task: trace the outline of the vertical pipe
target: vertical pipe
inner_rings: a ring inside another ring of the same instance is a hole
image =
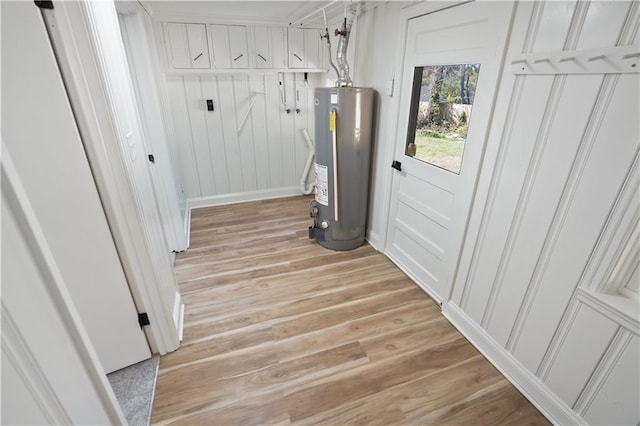
[[[334,221],[338,221],[339,202],[338,179],[338,169],[337,146],[337,111],[334,107],[331,112],[330,117],[330,129],[332,133],[333,163],[334,205]]]

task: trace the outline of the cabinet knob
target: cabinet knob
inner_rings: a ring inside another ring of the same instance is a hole
[[[240,59],[243,55],[244,54],[241,54],[235,58],[234,57],[234,61],[236,61]]]
[[[200,53],[200,54],[196,56],[193,60],[195,61],[198,60],[202,55],[203,57],[203,53]]]
[[[260,54],[258,54],[256,55],[264,61],[267,62],[267,59]]]
[[[297,58],[298,60],[302,61],[302,58],[296,54],[294,52],[293,56]]]

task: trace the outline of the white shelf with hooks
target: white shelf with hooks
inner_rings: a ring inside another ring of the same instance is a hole
[[[636,46],[618,46],[620,47],[544,52],[526,54],[511,60],[511,73],[528,75],[537,74],[591,74],[614,73],[640,73],[640,49]]]

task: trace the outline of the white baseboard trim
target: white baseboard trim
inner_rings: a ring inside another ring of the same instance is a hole
[[[205,197],[191,198],[187,200],[188,211],[194,208],[199,208],[223,205],[262,200],[302,195],[298,186],[293,187],[288,187],[254,191],[218,195]]]
[[[184,330],[184,323],[185,307],[184,303],[181,303],[180,306],[179,318],[178,329],[178,337],[180,342],[184,341],[183,340]]]
[[[376,232],[369,230],[366,234],[366,239],[369,243],[376,251],[381,252],[383,251],[380,246],[379,236]]]
[[[185,250],[189,248],[190,244],[190,237],[191,215],[191,209],[189,205],[189,201],[187,200],[186,208],[184,218],[184,227],[186,246]]]
[[[181,295],[179,291],[177,291],[174,298],[173,317],[180,343],[182,341],[184,322],[184,303],[182,303],[182,299]]]
[[[517,389],[546,417],[554,424],[567,425],[582,425],[587,423],[583,419],[561,400],[537,377],[516,360],[514,356],[496,342],[486,331],[481,328],[453,302],[449,301],[443,307],[442,313]]]

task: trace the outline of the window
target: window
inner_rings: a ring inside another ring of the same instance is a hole
[[[414,68],[414,74],[411,104],[411,112],[408,129],[406,154],[417,159],[452,172],[459,174],[463,155],[480,68],[480,64],[458,64],[456,65],[437,65],[418,67]]]

